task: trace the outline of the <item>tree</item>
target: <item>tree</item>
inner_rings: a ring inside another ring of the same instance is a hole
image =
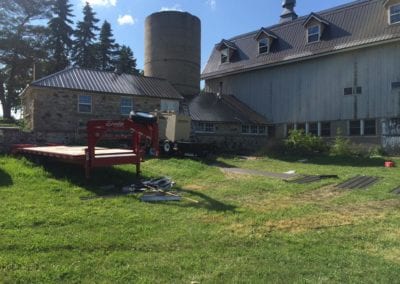
[[[71,38],[73,33],[73,29],[70,25],[74,22],[69,18],[73,17],[72,12],[72,4],[69,4],[69,0],[54,0],[51,10],[53,17],[48,23],[49,31],[49,39],[48,43],[51,56],[49,67],[49,73],[53,73],[65,69],[69,64],[69,57],[73,43]]]
[[[104,21],[100,31],[100,35],[99,37],[100,41],[98,44],[97,52],[98,54],[98,60],[100,64],[100,69],[106,71],[113,71],[115,68],[115,58],[117,53],[115,41],[113,37],[111,26],[107,21]]]
[[[136,60],[132,51],[129,46],[122,45],[119,49],[117,58],[116,67],[118,72],[123,73],[139,75],[139,71],[136,68]]]
[[[96,36],[95,31],[98,31],[99,29],[96,25],[99,21],[96,16],[88,2],[83,9],[84,16],[83,21],[79,21],[76,29],[74,33],[75,39],[73,45],[73,50],[72,54],[74,65],[81,67],[88,68],[95,68],[97,64],[96,63],[96,48],[95,44]]]
[[[0,0],[0,100],[3,110],[3,116],[6,120],[11,118],[11,109],[19,107],[20,103],[18,95],[22,90],[32,79],[32,72],[34,64],[48,57],[44,44],[47,33],[47,29],[39,24],[40,20],[44,20],[50,18],[49,8],[52,0]]]

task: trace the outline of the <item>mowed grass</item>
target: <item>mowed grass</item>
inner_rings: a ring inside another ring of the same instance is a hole
[[[95,170],[92,180],[88,182],[83,178],[83,171],[78,167],[55,163],[33,163],[25,159],[2,156],[0,162],[0,282],[178,283],[221,283],[244,282],[253,283],[334,282],[397,283],[400,277],[400,197],[390,192],[400,185],[399,168],[387,169],[383,167],[383,159],[361,159],[315,158],[301,164],[297,159],[269,158],[247,160],[231,157],[208,161],[184,159],[153,159],[142,164],[144,177],[171,176],[175,181],[183,196],[198,200],[199,204],[188,201],[151,204],[141,202],[136,195],[81,200],[82,197],[116,194],[122,186],[135,182],[134,167],[127,166]],[[292,170],[304,174],[337,174],[340,178],[302,185],[261,177],[225,175],[213,163],[226,166],[280,172]],[[379,182],[366,190],[336,190],[334,184],[358,174],[381,177]],[[115,185],[117,189],[106,189],[106,185]]]

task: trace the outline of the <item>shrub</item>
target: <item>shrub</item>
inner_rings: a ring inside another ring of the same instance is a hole
[[[337,135],[333,144],[330,149],[330,154],[333,156],[355,156],[356,154],[353,148],[349,139],[343,137],[340,130],[337,130]]]
[[[328,148],[324,140],[320,137],[315,136],[310,134],[305,134],[304,130],[294,130],[289,133],[289,137],[285,141],[285,147],[286,151],[293,154],[304,155],[312,155],[325,152]]]

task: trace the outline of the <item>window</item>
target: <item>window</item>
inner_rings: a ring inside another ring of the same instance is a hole
[[[296,128],[297,130],[305,132],[306,128],[306,127],[305,123],[300,123],[296,125],[297,127]]]
[[[246,134],[261,135],[265,135],[266,131],[266,127],[263,125],[242,125],[242,134]]]
[[[160,109],[162,111],[173,111],[177,113],[179,112],[179,101],[173,100],[163,100],[163,99],[161,100]]]
[[[390,24],[393,24],[400,23],[400,4],[396,4],[392,6],[391,6],[389,10],[390,10]]]
[[[259,54],[261,54],[268,53],[269,51],[269,39],[267,38],[263,38],[258,41],[259,50]]]
[[[374,120],[365,120],[364,123],[364,135],[368,135],[372,136],[376,135],[376,121]]]
[[[307,29],[308,39],[308,43],[317,42],[320,40],[320,26],[318,25],[314,25],[316,26],[312,26]]]
[[[362,87],[359,86],[355,88],[355,94],[362,94]]]
[[[78,112],[81,113],[91,113],[92,111],[92,97],[89,95],[79,95],[78,100]]]
[[[309,123],[308,132],[310,134],[316,136],[318,136],[318,123]]]
[[[227,48],[223,49],[221,51],[221,63],[225,63],[229,62],[229,49]]]
[[[132,98],[126,97],[122,97],[120,103],[120,111],[121,115],[128,116],[133,109],[133,102]]]
[[[352,95],[353,93],[353,88],[351,87],[347,87],[349,88],[344,88],[344,95]]]
[[[198,123],[196,128],[196,132],[213,133],[215,132],[215,128],[213,123],[205,123],[199,122],[201,123]]]
[[[357,136],[361,135],[361,124],[360,120],[356,120],[354,121],[350,121],[349,124],[349,132],[350,136]]]
[[[322,122],[321,125],[321,136],[324,137],[330,137],[331,135],[331,123],[329,122]]]

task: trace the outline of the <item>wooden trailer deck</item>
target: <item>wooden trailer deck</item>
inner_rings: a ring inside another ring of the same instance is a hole
[[[88,148],[87,146],[37,146],[29,147],[25,147],[17,148],[15,152],[30,154],[34,155],[45,156],[62,159],[71,160],[85,160],[86,155],[84,150]],[[97,147],[95,149],[95,158],[124,157],[136,157],[132,150],[122,149],[113,149]]]

